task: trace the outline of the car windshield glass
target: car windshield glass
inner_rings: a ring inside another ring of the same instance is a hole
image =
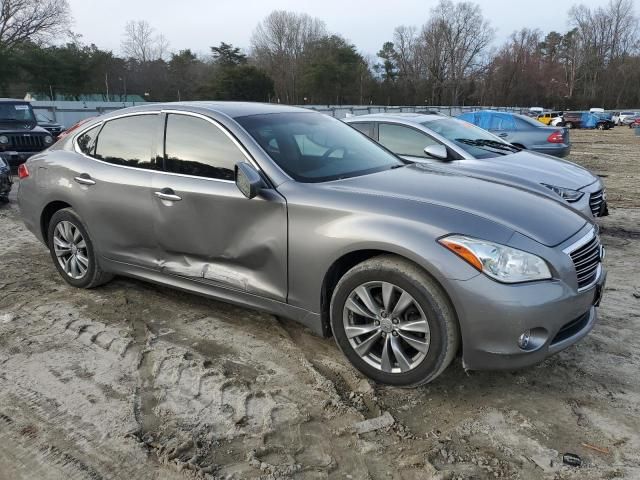
[[[298,182],[323,182],[373,173],[407,165],[402,160],[384,149],[364,135],[340,121],[322,114],[301,112],[257,115],[242,117],[235,119],[262,147],[278,166]]]
[[[53,120],[45,115],[41,113],[36,113],[36,117],[38,121],[38,122],[49,123],[53,122]]]
[[[35,123],[35,118],[31,106],[27,103],[0,103],[0,121],[6,121]]]
[[[453,142],[463,149],[475,158],[481,159],[507,155],[513,153],[520,151],[520,149],[502,141],[497,137],[483,129],[469,123],[457,119],[447,118],[428,121],[423,123],[423,125],[436,133]]]

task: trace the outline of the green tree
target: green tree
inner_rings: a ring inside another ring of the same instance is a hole
[[[213,57],[216,64],[223,67],[228,67],[246,64],[247,62],[247,56],[237,47],[233,47],[233,45],[223,42],[222,41],[218,47],[211,47]]]
[[[217,70],[215,75],[208,86],[204,89],[203,94],[213,99],[220,100],[255,101],[260,101],[264,102],[268,101],[273,94],[274,86],[273,81],[265,72],[254,66],[250,65],[237,65],[237,66],[221,68]]]

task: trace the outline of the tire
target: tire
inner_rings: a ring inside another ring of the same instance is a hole
[[[94,247],[85,225],[75,211],[70,208],[66,208],[55,212],[50,221],[47,236],[51,256],[55,266],[64,280],[71,285],[78,288],[93,288],[109,281],[113,278],[112,274],[102,271]]]
[[[574,124],[571,122],[565,122],[565,127],[569,129],[573,129],[574,128]]]
[[[446,369],[458,351],[460,340],[459,325],[452,305],[440,285],[418,266],[404,259],[391,255],[383,255],[368,260],[352,268],[339,281],[332,295],[330,310],[332,331],[339,348],[357,370],[378,383],[402,387],[413,387],[433,381]],[[371,314],[373,309],[366,307],[365,301],[375,308],[380,307],[383,311],[375,313],[375,319]],[[385,303],[383,285],[388,287]],[[401,313],[394,314],[385,310],[397,310]],[[410,297],[411,301],[401,302],[401,299]],[[355,348],[361,348],[360,354]]]
[[[606,125],[602,123],[598,123],[596,126],[597,129],[600,130],[605,130],[607,129]]]
[[[8,204],[9,202],[10,201],[8,196],[0,196],[0,204]]]

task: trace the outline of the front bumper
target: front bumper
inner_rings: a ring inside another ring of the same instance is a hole
[[[5,152],[0,152],[0,156],[7,162],[10,167],[12,172],[16,172],[19,165],[25,162],[29,158],[34,155],[41,153],[36,151],[32,152],[3,151]]]
[[[463,366],[470,370],[484,370],[517,369],[533,365],[577,342],[591,331],[597,320],[596,308],[599,304],[606,279],[606,272],[603,268],[599,279],[590,289],[578,293],[560,280],[535,282],[526,284],[510,285],[498,283],[481,274],[469,280],[456,282],[456,287],[450,292],[459,317],[463,340]],[[518,344],[518,339],[526,331],[535,332],[535,347],[524,351]]]

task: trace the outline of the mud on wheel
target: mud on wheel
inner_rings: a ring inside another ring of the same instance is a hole
[[[416,386],[433,380],[449,365],[457,351],[459,343],[459,328],[452,306],[439,284],[417,266],[399,257],[385,255],[368,260],[354,267],[345,274],[336,287],[331,302],[331,324],[336,341],[343,352],[356,368],[377,382],[399,386]]]

